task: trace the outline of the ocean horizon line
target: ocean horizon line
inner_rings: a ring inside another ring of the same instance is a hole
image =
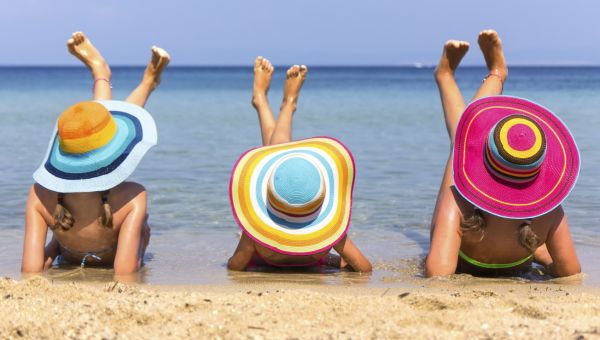
[[[418,69],[422,68],[429,69],[435,68],[437,64],[429,64],[416,63],[412,64],[319,64],[306,64],[312,68],[387,68],[410,69]],[[600,68],[600,64],[511,64],[508,68]],[[169,68],[203,68],[208,69],[213,68],[231,69],[248,68],[253,67],[251,63],[247,64],[181,64],[169,65]],[[87,68],[83,65],[61,64],[52,64],[48,65],[40,64],[16,65],[5,64],[0,66],[0,69],[15,69],[38,68],[54,68],[77,69]],[[145,68],[146,64],[119,64],[109,66],[112,68]],[[486,64],[467,64],[459,66],[462,68],[485,68]],[[285,64],[273,65],[277,68],[285,68],[291,65]]]

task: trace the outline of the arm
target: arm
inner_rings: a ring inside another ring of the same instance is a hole
[[[581,268],[570,233],[567,219],[561,206],[559,207],[560,221],[556,227],[551,229],[545,243],[551,262],[545,264],[553,276],[562,277],[577,274],[581,272]]]
[[[430,239],[430,249],[425,264],[425,273],[427,277],[438,276],[445,276],[455,273],[457,265],[458,257],[461,241],[460,221],[461,217],[461,212],[452,189],[452,169],[451,167],[452,157],[450,155],[446,168],[444,177],[439,192],[432,220]]]
[[[552,258],[549,253],[546,245],[545,243],[543,244],[537,248],[534,254],[534,261],[544,266],[548,267],[552,262]]]
[[[460,215],[447,207],[440,207],[440,210],[433,222],[431,234],[431,241],[429,253],[425,262],[425,273],[427,277],[438,276],[444,276],[454,274],[457,267],[458,255],[461,243],[460,222]]]
[[[427,277],[438,276],[444,276],[454,274],[456,270],[461,241],[460,224],[460,215],[449,207],[442,206],[433,222],[431,234],[430,250],[425,262],[425,273]]]
[[[372,272],[372,265],[368,260],[356,246],[347,235],[333,247],[338,252],[342,259],[341,264],[342,267],[346,267],[345,266],[344,262],[351,267],[354,271],[361,272]]]
[[[251,260],[255,252],[255,245],[254,241],[243,232],[242,233],[238,245],[232,257],[228,261],[227,266],[229,270],[244,271]]]
[[[140,268],[142,263],[143,243],[143,228],[146,218],[147,192],[143,190],[130,201],[130,209],[122,224],[119,232],[117,249],[114,262],[114,267],[115,275],[125,275],[134,273]]]
[[[26,206],[26,214],[25,233],[21,269],[22,273],[34,273],[41,272],[50,267],[56,255],[56,251],[49,251],[46,255],[45,244],[48,227],[41,212],[44,207],[39,198],[35,190],[35,186],[31,186]]]

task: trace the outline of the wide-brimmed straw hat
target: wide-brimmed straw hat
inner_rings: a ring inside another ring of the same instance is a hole
[[[457,127],[453,155],[454,186],[463,197],[482,210],[501,217],[517,219],[527,219],[542,215],[554,209],[565,199],[575,185],[580,170],[580,159],[577,146],[569,130],[559,118],[546,108],[525,99],[506,96],[494,96],[480,99],[471,103],[463,113]]]
[[[237,221],[246,234],[260,244],[280,253],[294,255],[307,255],[329,250],[345,235],[350,221],[355,170],[353,158],[348,149],[337,140],[327,137],[317,137],[304,140],[252,149],[243,154],[237,162],[233,169],[230,182],[230,197],[233,213]]]
[[[44,160],[33,176],[34,180],[47,189],[61,193],[105,191],[116,186],[130,176],[146,152],[157,143],[157,132],[155,122],[148,112],[135,104],[119,101],[91,101],[76,104],[64,111],[59,118],[54,131]]]

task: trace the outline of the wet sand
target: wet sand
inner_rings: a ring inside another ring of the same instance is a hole
[[[273,282],[260,284],[174,286],[130,285],[113,282],[100,284],[76,282],[52,281],[39,277],[19,282],[8,279],[0,279],[0,338],[34,337],[39,338],[174,338],[191,337],[214,338],[379,338],[416,336],[427,338],[505,338],[509,337],[528,338],[550,337],[579,339],[600,337],[600,289],[570,285],[568,281],[548,283],[525,282],[509,284],[493,281],[451,279],[441,280],[425,280],[421,287],[362,287],[353,285],[333,286]]]

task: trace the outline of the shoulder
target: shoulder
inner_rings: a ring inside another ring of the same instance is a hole
[[[132,182],[126,181],[128,182],[123,182],[118,185],[110,190],[110,193],[127,194],[137,194],[144,193],[146,192],[146,188],[142,185],[136,182]]]
[[[56,192],[49,190],[38,184],[35,183],[30,186],[28,200],[27,204],[30,207],[40,210],[52,211],[57,201],[58,194]]]
[[[555,229],[562,221],[566,216],[565,212],[561,204],[558,207],[547,213],[534,219],[534,223],[538,221],[540,225],[542,225],[551,229]]]
[[[459,211],[461,219],[462,218],[466,216],[468,216],[466,217],[473,215],[475,208],[475,206],[464,198],[453,185],[451,188],[453,196]]]
[[[147,200],[147,195],[146,190],[144,186],[138,183],[134,182],[123,182],[110,190],[109,195],[109,202],[115,211],[127,206],[137,206],[142,205],[145,207]]]

